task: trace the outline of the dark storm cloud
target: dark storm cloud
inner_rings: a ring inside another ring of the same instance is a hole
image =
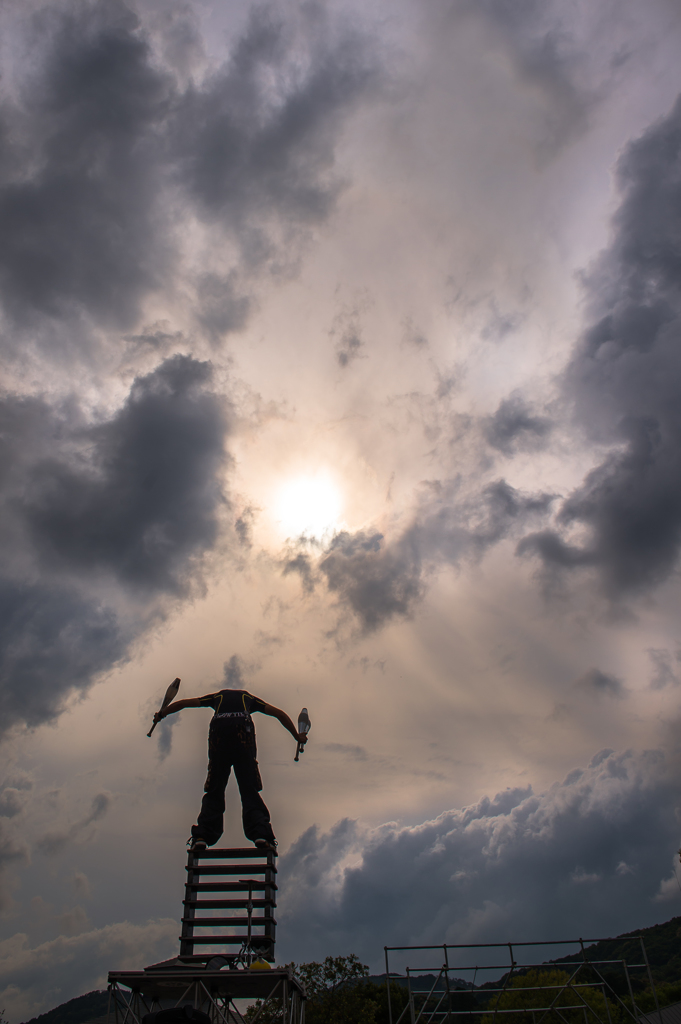
[[[334,538],[327,553],[320,563],[320,570],[325,577],[329,590],[340,598],[358,617],[366,631],[374,630],[394,615],[407,615],[423,591],[422,572],[422,560],[416,545],[409,536],[402,537],[394,544],[387,544],[380,533],[371,534],[342,532]]]
[[[115,610],[91,595],[74,586],[44,583],[26,584],[13,580],[0,580],[0,714],[3,732],[18,723],[35,726],[55,718],[63,709],[67,698],[73,691],[85,691],[96,676],[123,658],[137,630],[119,621]]]
[[[223,407],[207,390],[212,374],[210,365],[185,356],[174,356],[150,374],[135,381],[126,404],[112,420],[80,432],[81,449],[71,459],[54,457],[41,461],[31,469],[24,506],[26,519],[34,546],[47,561],[87,570],[106,568],[123,583],[153,590],[180,593],[186,589],[192,558],[214,544],[218,528],[217,515],[222,498],[218,474],[224,460],[223,441],[226,429]]]
[[[300,578],[304,590],[308,593],[312,593],[315,585],[314,573],[310,557],[302,553],[299,553],[293,557],[286,560],[282,572],[283,577],[293,574],[297,574]]]
[[[199,89],[190,88],[182,99],[173,128],[178,178],[192,195],[204,217],[212,222],[217,216],[238,229],[247,259],[255,265],[272,257],[272,240],[262,231],[266,218],[274,212],[284,225],[318,222],[328,216],[342,184],[333,172],[335,145],[342,113],[371,86],[375,74],[365,41],[357,35],[330,31],[329,20],[321,5],[307,5],[297,25],[295,16],[287,20],[275,6],[261,5],[253,8],[244,34],[235,47],[230,60]]]
[[[596,555],[592,552],[564,542],[554,530],[546,530],[526,536],[518,545],[517,550],[518,555],[537,555],[549,566],[555,569],[567,569],[582,566],[592,566],[596,560]]]
[[[180,718],[176,716],[169,716],[160,723],[157,730],[158,739],[157,748],[159,761],[162,762],[168,757],[172,750],[173,730]]]
[[[622,698],[626,696],[626,689],[621,680],[611,674],[605,673],[595,668],[585,673],[575,684],[576,687],[586,693],[598,696],[603,695],[618,698]]]
[[[411,317],[405,317],[402,323],[403,332],[402,337],[403,344],[412,346],[416,349],[425,349],[429,345],[428,340],[424,333],[418,328]]]
[[[148,44],[138,32],[138,19],[123,3],[111,2],[80,6],[73,14],[43,12],[35,24],[37,34],[51,39],[38,74],[24,92],[21,105],[9,113],[7,144],[13,171],[0,186],[0,292],[5,309],[21,321],[35,314],[61,317],[81,309],[101,322],[120,327],[133,323],[145,293],[157,286],[167,250],[160,244],[160,227],[155,180],[157,132],[166,115],[172,90],[170,77],[152,66]]]
[[[586,279],[595,321],[585,334],[565,374],[565,390],[574,403],[577,420],[597,443],[611,445],[611,451],[564,503],[558,515],[558,529],[525,539],[520,551],[537,553],[548,568],[596,567],[606,592],[614,598],[652,586],[664,580],[677,565],[681,531],[681,256],[681,99],[670,114],[624,150],[616,174],[623,201],[615,218],[613,242]],[[560,530],[562,526],[585,528],[586,538],[580,543],[566,541]]]
[[[69,693],[87,689],[94,677],[125,657],[131,642],[162,612],[161,598],[189,593],[192,581],[200,578],[200,558],[215,542],[224,503],[219,474],[225,462],[224,442],[228,427],[224,405],[211,391],[211,365],[177,355],[134,382],[127,400],[111,418],[91,425],[73,400],[55,409],[42,399],[6,396],[0,404],[0,535],[4,572],[0,582],[0,706],[4,730],[21,721],[33,727],[58,715]],[[109,585],[118,584],[121,596],[114,599]]]
[[[582,55],[575,44],[573,23],[568,31],[562,23],[564,12],[560,6],[542,3],[537,0],[525,0],[511,5],[501,0],[485,0],[481,3],[468,0],[455,0],[444,5],[459,14],[473,15],[486,21],[505,48],[520,79],[534,91],[544,110],[538,120],[535,148],[538,158],[545,160],[555,156],[556,151],[585,130],[594,100],[594,90],[589,86]]]
[[[210,339],[215,342],[225,335],[241,329],[247,322],[252,306],[252,300],[247,296],[239,294],[233,273],[222,277],[213,273],[202,275],[198,283],[197,296],[199,310],[198,319]]]
[[[3,881],[2,876],[5,868],[13,864],[28,860],[28,849],[23,843],[19,843],[13,838],[5,835],[2,824],[0,824],[0,883]],[[0,910],[4,910],[8,901],[8,897],[2,884],[0,884]]]
[[[14,817],[22,811],[25,805],[26,800],[25,796],[16,789],[12,787],[6,787],[0,793],[0,816],[10,818]]]
[[[586,769],[573,770],[564,781],[539,796],[526,789],[510,790],[461,810],[446,811],[434,820],[406,827],[388,823],[370,834],[341,823],[343,842],[335,855],[333,838],[309,829],[281,860],[282,892],[296,892],[283,908],[301,960],[311,957],[321,941],[328,949],[351,950],[374,963],[383,944],[499,941],[499,936],[520,940],[586,934],[611,934],[651,923],[660,915],[653,901],[666,893],[678,840],[678,790],[658,750],[639,755],[601,751]]]
[[[73,823],[68,829],[49,833],[40,838],[36,843],[36,847],[41,853],[51,856],[58,854],[70,843],[78,840],[89,826],[102,819],[108,811],[111,803],[111,796],[106,793],[99,793],[93,798],[90,811],[82,818]]]
[[[335,148],[343,116],[375,79],[366,43],[354,34],[335,30],[320,5],[307,5],[303,14],[280,15],[273,6],[257,6],[228,60],[211,76],[188,85],[170,68],[164,69],[154,54],[148,32],[135,13],[119,0],[44,9],[33,21],[33,71],[21,84],[19,101],[5,98],[0,136],[0,301],[14,322],[34,327],[38,317],[53,349],[73,346],[73,334],[59,329],[60,320],[74,324],[84,316],[100,326],[117,329],[134,327],[146,297],[172,285],[181,240],[174,231],[177,216],[196,213],[212,228],[226,232],[239,252],[230,268],[195,274],[196,321],[213,341],[243,327],[254,304],[239,280],[265,265],[275,275],[295,266],[306,229],[328,217],[343,184],[334,172]]]
[[[242,510],[240,514],[235,520],[234,527],[236,536],[239,544],[246,549],[250,549],[253,543],[252,538],[253,523],[255,519],[256,509],[251,506],[247,506]]]
[[[244,688],[244,676],[245,666],[237,654],[231,656],[229,660],[224,663],[223,670],[223,682],[225,687],[233,689],[240,689]]]
[[[381,533],[339,533],[318,565],[330,591],[356,615],[365,631],[373,631],[392,617],[409,615],[424,591],[427,574],[444,564],[455,565],[465,557],[481,557],[486,550],[526,524],[532,517],[546,513],[553,499],[550,494],[523,495],[501,479],[489,485],[473,500],[466,501],[458,497],[456,484],[436,482],[430,486],[413,523],[402,533],[388,542]]]
[[[7,838],[0,832],[0,870],[10,863],[26,859],[28,851],[24,845],[17,845],[13,839]]]
[[[342,335],[336,346],[336,359],[338,363],[342,368],[346,368],[353,361],[359,357],[364,344],[358,329],[348,329]]]
[[[334,351],[337,364],[344,370],[359,358],[365,358],[362,351],[365,347],[361,321],[362,314],[366,312],[371,306],[371,301],[368,294],[360,294],[350,303],[343,306],[335,315],[329,334],[330,338],[334,340]]]
[[[552,424],[548,418],[535,415],[527,404],[516,394],[501,402],[496,412],[483,423],[483,435],[491,446],[506,455],[510,455],[516,450],[537,449],[546,440],[551,430]]]

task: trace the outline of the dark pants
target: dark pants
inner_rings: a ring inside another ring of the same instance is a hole
[[[260,795],[262,784],[256,756],[257,752],[254,733],[247,734],[240,728],[238,734],[225,736],[211,730],[209,738],[209,762],[201,809],[196,825],[192,826],[191,833],[196,838],[203,838],[210,847],[217,843],[223,832],[223,823],[225,807],[225,790],[233,766],[240,793],[242,805],[243,828],[246,838],[253,842],[258,839],[274,840],[269,811]]]

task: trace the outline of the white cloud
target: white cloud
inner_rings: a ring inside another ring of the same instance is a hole
[[[108,970],[136,969],[171,956],[177,944],[178,923],[171,919],[161,919],[140,925],[121,922],[72,936],[63,935],[32,948],[26,935],[18,933],[0,942],[0,1004],[5,1006],[8,1019],[14,1022],[34,1016],[85,991],[105,988]]]
[[[661,880],[658,893],[653,897],[657,903],[666,903],[681,898],[681,885],[676,868],[676,864],[673,865],[671,877]],[[674,861],[678,860],[675,856]]]
[[[498,941],[500,930],[518,940],[615,933],[651,923],[655,918],[654,899],[673,897],[670,880],[662,881],[679,831],[674,812],[680,797],[661,752],[604,752],[594,757],[587,769],[576,771],[538,796],[526,790],[510,790],[460,810],[451,810],[417,826],[388,825],[372,832],[341,822],[334,833],[321,835],[310,829],[282,860],[282,918],[288,922],[283,944],[299,958],[313,958],[318,948],[357,953],[377,966],[382,945],[453,942]],[[639,865],[636,872],[627,867],[630,862]]]

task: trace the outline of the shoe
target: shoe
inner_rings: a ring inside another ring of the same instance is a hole
[[[278,844],[275,838],[271,840],[263,838],[259,838],[254,841],[256,848],[261,849],[277,849]]]
[[[207,847],[207,843],[204,838],[191,836],[187,843],[187,846],[190,852],[196,853],[205,851]]]

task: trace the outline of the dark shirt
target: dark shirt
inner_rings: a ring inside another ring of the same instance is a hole
[[[244,690],[224,689],[215,693],[209,694],[200,698],[200,707],[212,707],[215,713],[214,718],[220,719],[227,718],[247,718],[254,712],[261,711],[265,708],[266,702]]]
[[[213,707],[214,713],[210,726],[210,733],[213,738],[220,741],[236,741],[242,743],[247,740],[249,735],[254,739],[254,728],[251,716],[254,712],[263,711],[266,706],[266,702],[244,690],[226,689],[200,697],[200,707]]]

